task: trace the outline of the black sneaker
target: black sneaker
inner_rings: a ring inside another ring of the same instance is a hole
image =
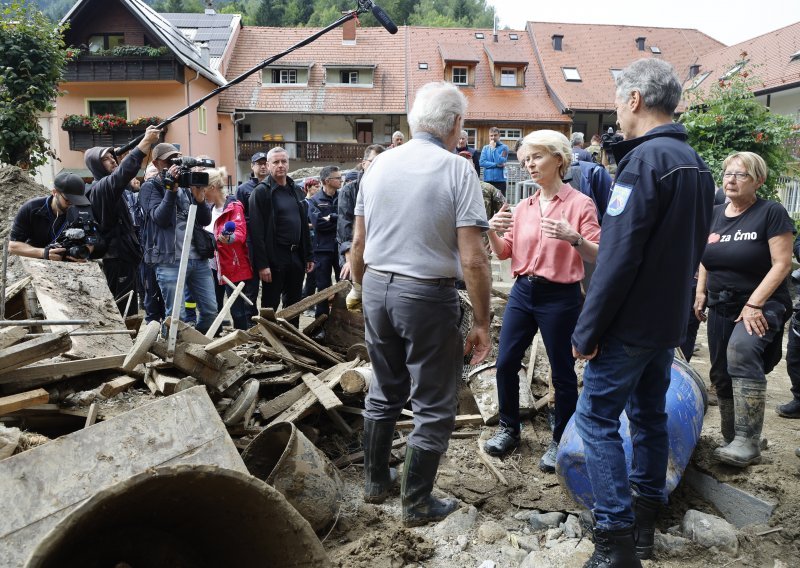
[[[551,441],[546,451],[539,462],[539,467],[543,472],[550,473],[554,473],[556,466],[556,458],[558,446],[558,442]]]
[[[800,403],[797,399],[793,399],[793,400],[785,404],[777,406],[776,409],[777,414],[782,417],[792,419],[800,419]]]
[[[504,456],[519,446],[520,440],[520,433],[509,427],[501,424],[498,430],[493,437],[486,441],[484,447],[484,451],[491,456]]]

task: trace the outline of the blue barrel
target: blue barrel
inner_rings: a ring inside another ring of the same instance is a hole
[[[669,457],[665,493],[665,498],[673,491],[678,484],[700,437],[705,412],[707,408],[707,393],[703,381],[688,363],[676,356],[671,367],[671,380],[666,396],[667,427],[669,438]],[[590,509],[593,505],[593,492],[586,468],[583,443],[575,426],[573,417],[569,422],[564,432],[558,449],[556,471],[562,486],[576,503]],[[628,473],[630,475],[632,461],[632,446],[628,419],[624,411],[620,417],[621,424],[619,432],[622,438]]]

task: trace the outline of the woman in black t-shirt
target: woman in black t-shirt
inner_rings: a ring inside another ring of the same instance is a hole
[[[739,152],[731,155],[724,162],[723,187],[730,202],[716,207],[706,248],[701,263],[694,309],[698,319],[705,319],[705,307],[709,308],[707,331],[711,361],[710,377],[718,395],[723,437],[727,445],[716,449],[715,456],[725,463],[745,468],[760,458],[760,441],[766,396],[766,374],[780,361],[783,327],[791,312],[791,303],[786,281],[791,265],[793,224],[784,207],[778,203],[757,198],[756,191],[766,180],[767,168],[763,159],[755,153]]]

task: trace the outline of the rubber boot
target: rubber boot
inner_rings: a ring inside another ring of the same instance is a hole
[[[635,547],[633,527],[609,531],[595,527],[594,532],[595,549],[593,554],[585,564],[583,568],[641,568],[642,564],[635,552]]]
[[[655,524],[661,504],[659,501],[643,497],[634,492],[633,497],[633,510],[635,518],[633,533],[635,544],[635,553],[638,558],[643,560],[650,559],[653,553],[655,528]]]
[[[365,480],[364,501],[368,503],[382,503],[390,494],[397,481],[398,475],[397,470],[389,466],[395,423],[391,421],[376,421],[364,418],[364,460]]]
[[[739,467],[746,467],[760,460],[760,437],[763,425],[766,396],[766,381],[747,378],[732,377],[734,397],[735,429],[735,439],[725,447],[716,449],[714,455],[720,462]]]
[[[734,420],[734,400],[732,399],[718,398],[721,423],[721,432],[726,445],[731,443],[735,437]]]
[[[401,489],[402,511],[402,518],[404,526],[413,527],[439,521],[443,519],[458,507],[458,502],[454,499],[437,499],[431,495],[440,459],[440,454],[410,446],[407,446]]]

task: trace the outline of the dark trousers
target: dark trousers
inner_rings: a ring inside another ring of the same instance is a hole
[[[800,310],[794,314],[794,315],[789,325],[786,358],[786,363],[787,369],[791,382],[791,392],[795,400],[800,401]]]
[[[321,291],[332,285],[332,274],[336,281],[339,282],[339,273],[340,269],[338,261],[338,253],[332,251],[328,252],[315,252],[314,257],[315,267],[313,272],[315,276],[317,290]],[[315,317],[329,313],[328,301],[326,300],[316,305],[315,310]]]
[[[690,304],[686,338],[680,346],[680,349],[687,362],[691,360],[696,342],[696,339],[700,324],[700,320],[698,320],[694,312],[694,308],[693,304]],[[696,292],[696,283],[691,292],[690,298],[694,299]]]
[[[312,295],[317,291],[316,272],[316,262],[314,268],[311,272],[310,272],[305,275],[305,279],[304,284],[302,290],[302,299]]]
[[[457,292],[453,286],[423,284],[395,278],[392,274],[379,275],[367,270],[363,279],[363,308],[365,324],[365,338],[374,374],[365,403],[364,417],[372,420],[395,422],[410,396],[414,418],[414,428],[408,438],[408,446],[441,454],[446,452],[455,421],[457,406],[457,387],[463,367],[463,341],[459,328],[461,313]]]
[[[252,325],[249,314],[249,305],[244,301],[243,297],[247,288],[251,281],[248,280],[241,292],[230,308],[230,317],[233,321],[234,328],[242,330],[248,330]],[[221,312],[225,302],[226,290],[229,296],[232,291],[226,284],[219,284],[218,275],[218,271],[213,269],[212,272],[215,288],[215,294],[218,313]],[[237,285],[241,282],[233,282]]]
[[[505,198],[506,194],[507,182],[505,181],[493,181],[483,180],[485,181],[493,186],[499,190]]]
[[[118,259],[103,259],[103,271],[107,279],[107,283],[121,315],[124,317],[135,315],[138,311],[138,300],[136,288],[138,264],[129,261]],[[133,295],[129,304],[128,312],[124,313],[126,304],[128,304],[128,297],[124,297],[132,291]]]
[[[769,328],[763,338],[748,334],[743,322],[735,323],[741,309],[728,309],[725,304],[710,307],[707,326],[711,367],[709,376],[719,398],[733,399],[731,376],[766,381],[766,373],[770,372],[780,359],[780,355],[785,307],[779,302],[770,299],[764,304],[763,313],[768,323]]]
[[[302,299],[303,278],[305,274],[305,264],[297,251],[293,251],[290,256],[282,263],[271,268],[272,282],[268,283],[262,282],[262,290],[261,307],[272,308],[277,311],[280,304],[285,308],[296,303]],[[299,317],[289,321],[295,326],[299,326]]]
[[[496,373],[501,422],[518,431],[520,427],[519,398],[519,372],[525,351],[529,347],[536,332],[540,330],[551,367],[553,384],[555,392],[555,425],[552,440],[559,442],[567,423],[574,412],[578,398],[577,381],[571,349],[571,339],[582,305],[582,300],[579,283],[571,284],[535,283],[522,276],[515,280],[504,315],[500,336]]]
[[[163,321],[165,317],[165,305],[162,297],[160,288],[156,277],[155,266],[142,262],[139,266],[140,277],[143,285],[144,292],[143,297],[143,301],[145,313],[145,321],[148,323],[152,321]]]

